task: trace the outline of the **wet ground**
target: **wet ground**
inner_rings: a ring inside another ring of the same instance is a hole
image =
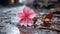
[[[35,29],[30,29],[23,27],[21,28],[20,26],[21,32],[25,34],[25,33],[28,34],[60,34],[60,33],[59,33],[56,31],[49,30],[41,29],[33,28]],[[17,11],[21,11],[23,8],[23,6],[19,6],[17,7],[2,7],[0,8],[0,12],[5,11],[3,12],[8,12],[9,14],[9,11],[12,11],[16,13]],[[5,33],[1,32],[0,32],[0,34],[7,34],[4,32]],[[12,16],[13,16],[13,15],[12,14]],[[13,20],[13,19],[12,18],[12,20]],[[14,21],[15,21],[15,20],[14,19]]]

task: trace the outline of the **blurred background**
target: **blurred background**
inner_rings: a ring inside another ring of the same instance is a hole
[[[27,6],[33,10],[34,10],[36,14],[37,14],[35,19],[38,18],[36,19],[40,18],[44,18],[45,15],[51,13],[53,13],[54,14],[53,20],[54,19],[54,20],[51,21],[53,22],[51,22],[55,27],[60,28],[60,7],[60,0],[0,0],[0,27],[3,27],[6,25],[5,23],[8,23],[16,25],[17,23],[17,19],[15,19],[16,17],[16,12],[19,11],[23,10],[23,6]],[[56,31],[46,30],[42,31],[42,28],[41,30],[37,29],[33,29],[34,33],[34,34],[38,34],[36,33],[40,34],[60,34],[60,32]],[[56,20],[56,19],[59,20],[59,21],[55,21],[57,22],[53,21]],[[0,28],[0,34],[2,30]],[[2,31],[2,34],[5,34],[5,32],[3,33]],[[23,27],[22,29],[24,29]],[[58,13],[58,11],[59,11],[59,12]],[[12,18],[12,16],[13,16],[13,17]],[[38,21],[37,20],[37,22],[38,22]],[[47,32],[48,32],[49,33],[47,33]],[[3,25],[4,25],[4,26],[3,26]]]

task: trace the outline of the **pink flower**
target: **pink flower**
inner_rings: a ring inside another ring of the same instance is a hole
[[[19,23],[21,26],[25,24],[29,25],[29,26],[33,25],[32,17],[33,18],[37,15],[27,7],[26,7],[24,8],[22,13],[19,12],[17,15],[21,20],[20,19]]]

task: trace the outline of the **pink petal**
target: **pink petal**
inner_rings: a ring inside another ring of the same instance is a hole
[[[29,16],[30,19],[31,17],[31,19],[35,17],[37,15],[33,12],[31,12]]]
[[[31,26],[33,25],[33,23],[32,19],[28,19],[27,22],[28,25]]]
[[[30,26],[34,25],[32,23],[28,23],[29,27]]]
[[[32,19],[28,18],[27,17],[24,21],[26,23],[28,23],[26,24],[30,26],[33,25]]]
[[[28,15],[30,10],[28,7],[25,7],[23,10],[24,14]]]
[[[27,16],[30,18],[34,18],[36,16],[35,12],[31,11],[28,7],[25,7],[23,11],[26,17]]]
[[[18,18],[22,18],[21,19],[25,17],[26,16],[22,13],[17,13]]]
[[[20,26],[21,24],[21,26],[25,24],[25,20],[23,19],[21,19],[19,23]]]

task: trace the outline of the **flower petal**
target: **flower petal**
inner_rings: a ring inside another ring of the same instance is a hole
[[[26,17],[27,16],[30,18],[34,18],[36,15],[34,11],[29,9],[28,7],[25,7],[23,11]]]
[[[30,10],[28,7],[25,7],[23,10],[24,14],[28,15]]]
[[[32,27],[33,23],[32,19],[28,19],[27,23],[30,27],[31,25]]]
[[[31,18],[31,19],[35,17],[37,15],[33,12],[30,12],[29,18]]]
[[[17,13],[18,18],[22,18],[21,19],[25,17],[24,13]]]
[[[21,24],[21,26],[25,24],[25,20],[23,19],[21,19],[19,23],[20,26]]]

